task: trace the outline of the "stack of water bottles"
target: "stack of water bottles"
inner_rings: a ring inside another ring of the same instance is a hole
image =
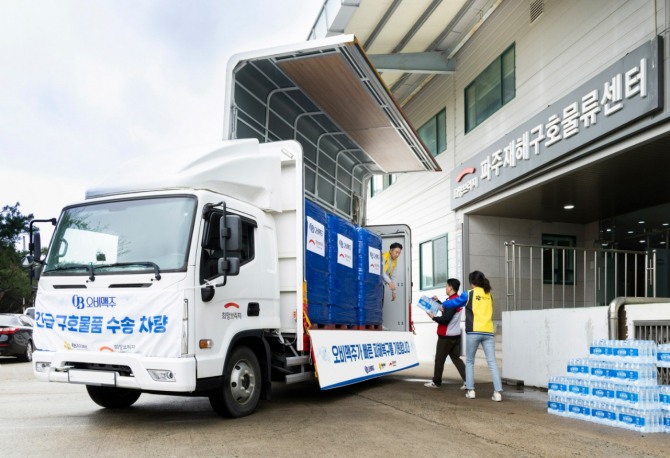
[[[670,385],[663,385],[660,387],[659,400],[663,414],[663,423],[666,433],[670,433]],[[660,368],[670,368],[670,344],[660,344],[657,349],[657,366]]]
[[[596,340],[590,345],[588,358],[573,359],[568,362],[566,375],[550,377],[548,385],[549,396],[548,413],[628,429],[644,433],[670,432],[670,415],[670,411],[661,409],[663,405],[670,409],[670,403],[662,404],[663,393],[670,394],[666,387],[659,387],[657,380],[657,346],[654,341],[644,340]]]

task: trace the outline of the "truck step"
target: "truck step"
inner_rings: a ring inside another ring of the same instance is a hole
[[[285,383],[289,384],[312,380],[314,379],[314,372],[308,371],[310,372],[303,372],[292,374],[287,374],[285,377]]]
[[[310,363],[309,355],[293,356],[273,355],[273,366],[286,367],[292,367],[306,365]]]

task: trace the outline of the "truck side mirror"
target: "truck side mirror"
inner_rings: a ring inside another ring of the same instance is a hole
[[[218,261],[218,271],[225,275],[235,276],[239,274],[240,266],[240,259],[236,257],[231,257],[227,258],[220,258]]]
[[[42,265],[40,264],[34,265],[36,266],[31,267],[30,274],[29,278],[30,278],[32,285],[32,280],[39,281],[42,269]]]
[[[226,215],[224,206],[224,213],[221,217],[219,226],[220,230],[220,247],[223,252],[223,256],[218,259],[218,273],[223,275],[223,283],[216,287],[224,286],[227,280],[227,276],[234,276],[239,274],[240,264],[240,259],[239,255],[242,245],[242,220],[240,216],[236,215]]]
[[[41,254],[41,237],[40,232],[36,232],[32,234],[32,242],[29,247],[31,254],[36,262],[40,262]]]
[[[240,251],[242,243],[242,221],[240,216],[234,215],[223,215],[220,220],[220,238],[221,248],[223,252],[231,251],[235,252]]]

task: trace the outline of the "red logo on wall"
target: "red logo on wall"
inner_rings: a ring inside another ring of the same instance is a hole
[[[461,182],[462,179],[467,175],[475,173],[476,169],[473,167],[469,167],[464,169],[463,169],[457,177],[456,180],[456,182]]]
[[[224,308],[227,309],[231,307],[233,307],[239,309],[239,305],[235,303],[231,302],[224,305]]]

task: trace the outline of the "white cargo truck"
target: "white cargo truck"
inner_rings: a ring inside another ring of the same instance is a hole
[[[216,413],[237,418],[254,412],[260,399],[270,399],[272,381],[288,383],[317,379],[322,389],[346,385],[418,365],[411,329],[411,241],[408,227],[402,224],[368,228],[381,235],[383,251],[394,241],[405,246],[397,266],[399,298],[384,297],[383,327],[349,326],[344,327],[310,324],[305,301],[305,200],[358,226],[365,226],[367,185],[373,175],[440,170],[353,37],[343,36],[235,56],[228,65],[223,142],[215,147],[176,151],[130,163],[95,189],[88,189],[85,200],[63,208],[42,267],[36,298],[34,373],[42,381],[84,384],[92,400],[105,408],[130,407],[142,393],[207,396]],[[39,254],[39,238],[32,245]]]

